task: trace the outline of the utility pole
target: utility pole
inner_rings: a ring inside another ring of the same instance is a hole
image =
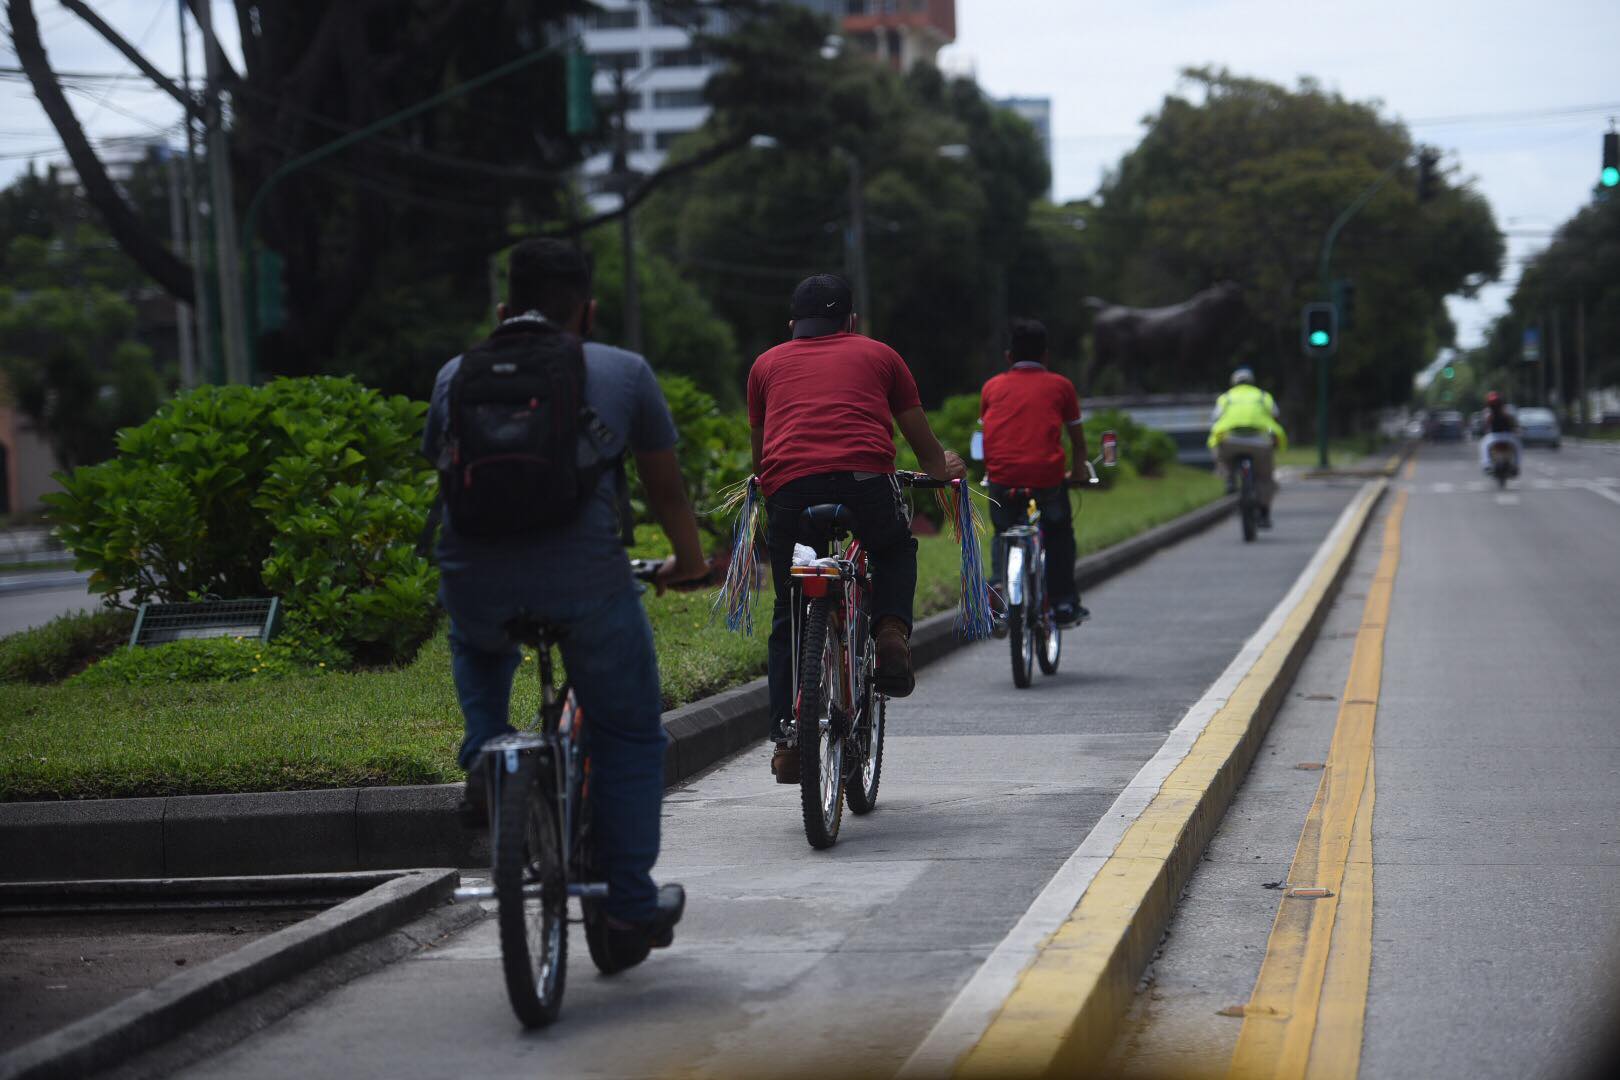
[[[164,147],[164,157],[168,191],[171,245],[178,255],[186,251],[186,231],[182,219],[182,198],[179,154]],[[194,345],[192,306],[177,299],[174,303],[179,351],[181,389],[189,389],[196,385],[196,365]]]
[[[1563,389],[1563,368],[1564,362],[1561,337],[1561,310],[1555,306],[1552,311],[1552,341],[1551,345],[1552,369],[1552,401],[1556,401],[1559,411],[1566,407]]]
[[[1590,437],[1589,400],[1587,396],[1587,387],[1586,378],[1587,364],[1584,295],[1577,298],[1575,335],[1576,339],[1576,391],[1579,401],[1579,419],[1582,437]]]
[[[199,3],[196,10],[203,39],[207,84],[205,96],[205,114],[211,214],[215,238],[226,379],[227,383],[248,383],[251,378],[247,356],[247,344],[232,182],[220,106],[220,48],[212,26],[211,3]]]
[[[203,239],[204,234],[196,182],[196,138],[195,127],[189,112],[183,111],[182,121],[185,127],[184,171],[185,193],[188,210],[188,228],[194,287],[194,313],[196,330],[196,342],[194,379],[199,373],[206,379],[216,378],[210,295],[206,270],[207,262]],[[176,0],[179,33],[182,86],[187,96],[192,94],[189,66],[189,38],[186,21],[186,0]]]
[[[626,347],[636,353],[644,353],[638,266],[636,261],[633,216],[629,201],[635,177],[628,160],[630,132],[628,125],[629,99],[624,66],[615,67],[615,91],[618,116],[612,165],[614,181],[621,199],[621,236],[623,271],[623,330]]]
[[[872,329],[869,286],[867,276],[864,183],[860,159],[852,152],[840,150],[848,166],[849,184],[849,209],[850,221],[845,233],[846,245],[846,271],[851,281],[856,309],[859,316],[859,329],[869,334]]]

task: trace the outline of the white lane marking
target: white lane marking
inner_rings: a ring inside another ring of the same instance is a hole
[[[1584,489],[1589,491],[1616,504],[1620,504],[1620,493],[1595,483],[1587,483],[1583,485]]]
[[[1307,592],[1376,482],[1367,482],[1348,505],[1284,598],[1197,703],[1186,713],[1151,760],[1144,765],[965,986],[899,1072],[896,1080],[921,1080],[947,1075],[962,1056],[975,1046],[1045,942],[1064,923],[1131,824],[1135,822],[1272,641]]]
[[[1432,485],[1432,490],[1436,493],[1441,494],[1450,493],[1456,490],[1456,485],[1450,482],[1437,482]]]
[[[1510,506],[1515,506],[1520,505],[1520,500],[1519,495],[1503,493],[1496,496],[1495,500],[1499,505]]]

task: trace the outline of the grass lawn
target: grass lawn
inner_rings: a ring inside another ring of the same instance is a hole
[[[161,687],[120,687],[0,685],[0,800],[156,795],[446,782],[461,778],[453,757],[462,726],[450,677],[447,640],[441,630],[408,667],[388,672],[325,675],[265,681],[178,684]],[[656,636],[667,706],[682,704],[763,673],[769,600],[761,596],[755,636],[733,635],[710,619],[711,593],[646,597]],[[1220,495],[1221,485],[1209,472],[1175,466],[1165,479],[1131,479],[1111,491],[1086,494],[1077,520],[1079,551],[1086,554],[1159,524]],[[920,543],[918,615],[944,610],[955,604],[959,557],[949,537],[930,537]],[[532,714],[537,696],[531,659],[520,670],[513,706],[515,714]]]
[[[1329,467],[1345,467],[1358,464],[1368,457],[1391,452],[1396,444],[1366,438],[1332,439],[1329,444]],[[1317,467],[1319,459],[1318,448],[1313,440],[1291,445],[1276,455],[1276,464],[1309,468]]]

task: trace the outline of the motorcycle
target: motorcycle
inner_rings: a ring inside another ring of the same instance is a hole
[[[1518,475],[1517,453],[1512,442],[1506,438],[1495,441],[1488,447],[1489,471],[1501,488],[1505,488],[1508,480]]]

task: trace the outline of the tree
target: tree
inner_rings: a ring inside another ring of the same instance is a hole
[[[1416,201],[1414,145],[1402,124],[1383,117],[1376,106],[1351,102],[1304,79],[1295,89],[1202,68],[1183,73],[1199,99],[1172,93],[1148,121],[1146,134],[1103,185],[1094,219],[1101,292],[1117,302],[1146,305],[1176,302],[1219,279],[1239,281],[1254,320],[1240,353],[1298,414],[1304,411],[1314,376],[1298,356],[1298,313],[1304,302],[1321,299],[1317,270],[1323,237],[1334,218],[1392,164],[1397,172],[1342,233],[1333,256],[1332,275],[1356,282],[1357,316],[1333,362],[1334,400],[1341,418],[1407,396],[1413,374],[1455,335],[1442,303],[1449,294],[1469,295],[1499,273],[1504,244],[1485,199],[1464,182],[1441,176],[1436,199],[1422,206]],[[1226,381],[1213,362],[1197,370],[1125,372],[1138,388],[1167,390],[1216,389]]]
[[[101,461],[112,455],[117,429],[142,422],[156,409],[163,390],[153,369],[150,351],[132,340],[135,310],[125,299],[98,284],[71,290],[47,286],[26,292],[0,287],[0,375],[9,386],[16,405],[44,433],[61,465],[68,468]]]
[[[953,391],[972,389],[999,361],[1001,332],[1007,307],[1006,275],[1022,250],[1027,209],[1047,184],[1046,160],[1028,124],[988,104],[971,80],[949,80],[924,64],[903,77],[859,55],[822,55],[829,24],[793,5],[775,5],[742,32],[706,45],[725,62],[708,87],[714,110],[706,126],[674,151],[678,161],[748,131],[769,135],[776,147],[735,154],[675,182],[650,199],[642,217],[644,241],[693,281],[735,331],[746,356],[754,355],[784,338],[790,289],[805,274],[846,266],[844,232],[850,221],[851,158],[858,164],[864,201],[872,311],[862,312],[866,325],[910,360],[926,400],[937,401]],[[951,147],[966,147],[965,154],[941,155]]]

